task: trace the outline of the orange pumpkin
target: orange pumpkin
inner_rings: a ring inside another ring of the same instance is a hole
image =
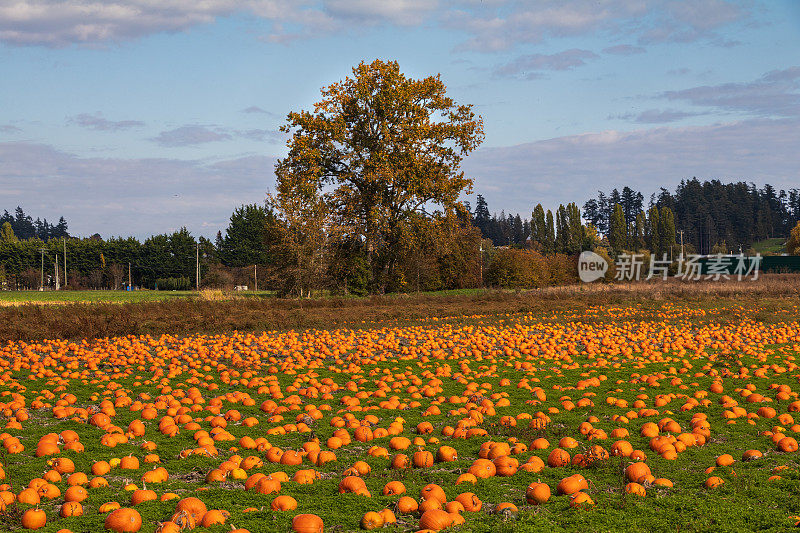
[[[206,506],[199,498],[193,497],[189,497],[179,500],[176,506],[176,512],[187,512],[195,522],[199,522],[208,510]]]
[[[294,517],[292,521],[292,528],[295,533],[323,533],[324,527],[323,521],[319,516],[312,514],[299,514]]]
[[[377,512],[371,511],[364,514],[360,522],[361,528],[365,530],[371,530],[378,529],[384,526],[385,521],[382,515]]]
[[[42,510],[37,508],[35,509],[28,509],[22,514],[21,525],[27,529],[39,529],[45,526],[46,522],[46,513]]]
[[[127,508],[122,508],[112,511],[106,518],[104,524],[105,529],[114,531],[120,533],[136,533],[141,529],[142,523],[142,517],[135,509]]]
[[[526,501],[532,505],[540,505],[547,502],[550,499],[551,493],[550,487],[546,483],[538,482],[534,482],[529,485],[526,491]]]
[[[200,523],[202,526],[207,528],[213,526],[211,525],[225,524],[230,515],[227,510],[219,510],[215,509],[213,510],[209,510],[204,514]]]
[[[427,529],[437,531],[450,527],[453,521],[453,515],[442,510],[436,509],[425,511],[421,516],[419,522],[419,527],[422,529]]]
[[[479,498],[473,493],[467,492],[468,493],[463,493],[456,496],[455,500],[459,502],[463,507],[465,511],[472,512],[477,512],[481,510],[483,504]]]
[[[282,495],[275,498],[271,503],[271,509],[274,511],[284,511],[295,510],[297,507],[297,501],[293,497],[286,495]]]

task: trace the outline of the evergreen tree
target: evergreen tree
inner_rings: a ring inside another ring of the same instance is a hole
[[[632,226],[635,224],[635,219],[638,213],[642,210],[643,204],[643,195],[639,192],[634,191],[630,187],[625,186],[620,196],[620,202],[622,206],[626,222]]]
[[[646,244],[644,235],[646,224],[645,215],[643,211],[639,211],[635,218],[632,236],[632,248],[637,251],[645,248]]]
[[[229,224],[219,250],[219,254],[223,263],[229,266],[240,267],[255,265],[264,265],[272,263],[274,258],[272,252],[278,241],[277,228],[277,221],[272,210],[253,204],[237,207],[230,218]]]
[[[590,224],[599,229],[603,223],[600,203],[596,200],[590,198],[583,206],[583,216]]]
[[[14,232],[20,240],[24,240],[36,238],[36,230],[32,218],[24,213],[21,207],[18,206],[15,211],[15,218],[13,226]]]
[[[608,236],[609,243],[616,255],[628,248],[627,224],[625,220],[623,208],[618,202],[614,207],[611,218]]]
[[[663,207],[659,214],[659,248],[660,252],[669,254],[676,242],[676,230],[674,216],[672,210],[667,207]]]
[[[68,225],[66,221],[62,215],[57,224],[51,227],[52,232],[51,237],[56,239],[65,238],[69,238],[70,236],[68,232]]]
[[[524,231],[524,225],[522,219],[518,213],[513,219],[513,240],[514,244],[520,246],[524,245],[525,236]]]
[[[663,251],[661,248],[660,227],[660,219],[658,207],[652,206],[649,211],[648,215],[647,226],[646,244],[648,249],[659,259],[662,257]]]
[[[14,243],[19,241],[14,232],[10,222],[6,221],[7,222],[3,222],[0,228],[0,242],[5,243]]]
[[[488,209],[488,205],[483,195],[477,194],[476,205],[473,220],[474,225],[480,230],[482,235],[486,238],[490,238],[488,230],[488,226],[491,220],[491,216]]]
[[[582,224],[580,210],[574,202],[571,202],[566,209],[569,240],[567,253],[572,254],[577,254],[581,252],[583,247],[586,236],[585,229]]]
[[[556,251],[559,253],[570,253],[570,231],[569,220],[566,209],[562,204],[560,204],[556,214],[556,228],[557,232],[556,241]]]
[[[532,214],[531,225],[532,241],[537,244],[540,249],[544,249],[547,238],[547,228],[544,209],[541,203],[536,205]]]
[[[548,208],[546,216],[546,230],[545,253],[554,253],[556,250],[556,235],[553,214]]]
[[[609,200],[603,192],[599,190],[598,195],[598,215],[596,227],[601,234],[605,235],[608,234],[611,215],[613,207]]]

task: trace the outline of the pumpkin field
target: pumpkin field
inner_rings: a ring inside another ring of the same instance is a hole
[[[755,299],[747,304],[714,301],[591,306],[587,309],[459,316],[352,324],[350,328],[243,333],[113,337],[78,341],[6,342],[0,349],[0,531],[97,532],[221,532],[472,531],[784,531],[800,524],[800,365],[800,308],[794,300],[777,301],[766,314]]]

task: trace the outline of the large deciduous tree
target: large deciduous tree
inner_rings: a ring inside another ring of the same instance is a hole
[[[461,192],[470,192],[472,182],[460,169],[461,160],[483,141],[483,124],[470,105],[459,105],[446,95],[446,88],[438,75],[416,80],[405,76],[395,61],[376,60],[368,64],[363,62],[353,69],[353,75],[322,90],[322,100],[315,105],[313,111],[291,112],[282,130],[291,134],[288,155],[276,164],[277,196],[308,195],[308,186],[316,188],[330,212],[331,222],[344,234],[355,237],[362,243],[371,271],[373,289],[382,291],[391,277],[398,257],[403,226],[414,214],[455,210]]]

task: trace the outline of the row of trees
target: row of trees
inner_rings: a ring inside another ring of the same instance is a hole
[[[682,181],[673,193],[662,187],[658,194],[651,195],[647,211],[668,208],[673,214],[675,228],[684,232],[685,243],[691,245],[698,253],[709,254],[715,248],[738,252],[740,248],[744,251],[754,242],[773,237],[787,237],[791,229],[800,219],[800,189],[778,190],[768,184],[759,190],[754,184],[745,182],[723,183],[718,180],[702,181],[694,179]],[[637,226],[636,219],[644,213],[643,194],[626,187],[620,192],[616,189],[607,195],[601,191],[596,199],[591,199],[583,205],[584,218],[604,234],[610,234],[616,206],[620,205],[626,227]]]
[[[531,249],[545,255],[556,254],[575,255],[585,250],[601,247],[606,249],[608,253],[619,253],[626,250],[647,250],[659,256],[671,252],[676,243],[674,215],[669,207],[664,206],[660,209],[654,205],[646,212],[631,212],[631,206],[614,205],[607,222],[597,220],[594,213],[582,214],[576,203],[559,206],[554,213],[550,210],[545,210],[541,204],[537,204],[532,213],[531,220],[502,213],[500,217],[488,215],[488,205],[482,196],[478,195],[475,212],[471,214],[471,223],[480,230],[484,238],[490,239],[495,246],[506,246],[523,249]],[[504,237],[498,240],[496,237],[498,233]],[[514,226],[519,226],[520,231],[514,231]],[[642,205],[640,201],[632,206]],[[599,223],[602,231],[594,223]],[[504,238],[509,234],[514,238]]]
[[[195,259],[198,251],[206,259],[216,254],[213,242],[201,237],[197,240],[183,227],[174,233],[151,236],[143,242],[131,237],[120,237],[103,240],[96,236],[89,238],[52,239],[45,241],[37,238],[22,240],[0,240],[0,283],[4,282],[7,287],[34,289],[39,288],[43,276],[47,286],[54,285],[57,271],[60,284],[75,288],[105,288],[118,289],[127,284],[129,277],[134,285],[156,288],[159,280],[185,277],[195,280]],[[64,263],[66,255],[66,276]]]
[[[135,286],[170,290],[192,288],[197,284],[196,266],[199,259],[201,286],[228,288],[238,285],[253,287],[257,277],[260,288],[275,289],[286,294],[307,294],[310,289],[326,289],[343,293],[365,294],[369,292],[370,269],[366,254],[357,244],[324,236],[317,246],[318,253],[307,263],[296,254],[296,243],[289,238],[290,229],[268,205],[246,205],[234,210],[225,233],[219,232],[215,243],[201,236],[198,240],[184,228],[171,234],[154,235],[143,241],[131,237],[103,239],[98,237],[42,240],[36,238],[21,240],[14,237],[0,239],[0,284],[10,288],[38,289],[43,277],[45,286],[54,286],[57,268],[60,285],[72,288],[119,289],[131,282]],[[436,217],[429,219],[420,215],[404,225],[397,252],[398,264],[387,284],[389,291],[407,291],[475,287],[480,285],[481,259],[479,255],[481,237],[478,230],[457,217]],[[65,278],[64,255],[67,259]]]
[[[67,221],[61,216],[57,224],[51,224],[45,219],[36,218],[34,221],[31,216],[26,214],[19,205],[12,216],[6,209],[0,219],[0,228],[3,228],[7,223],[9,229],[3,230],[7,236],[12,234],[19,239],[28,239],[37,238],[41,240],[57,239],[69,237]]]

